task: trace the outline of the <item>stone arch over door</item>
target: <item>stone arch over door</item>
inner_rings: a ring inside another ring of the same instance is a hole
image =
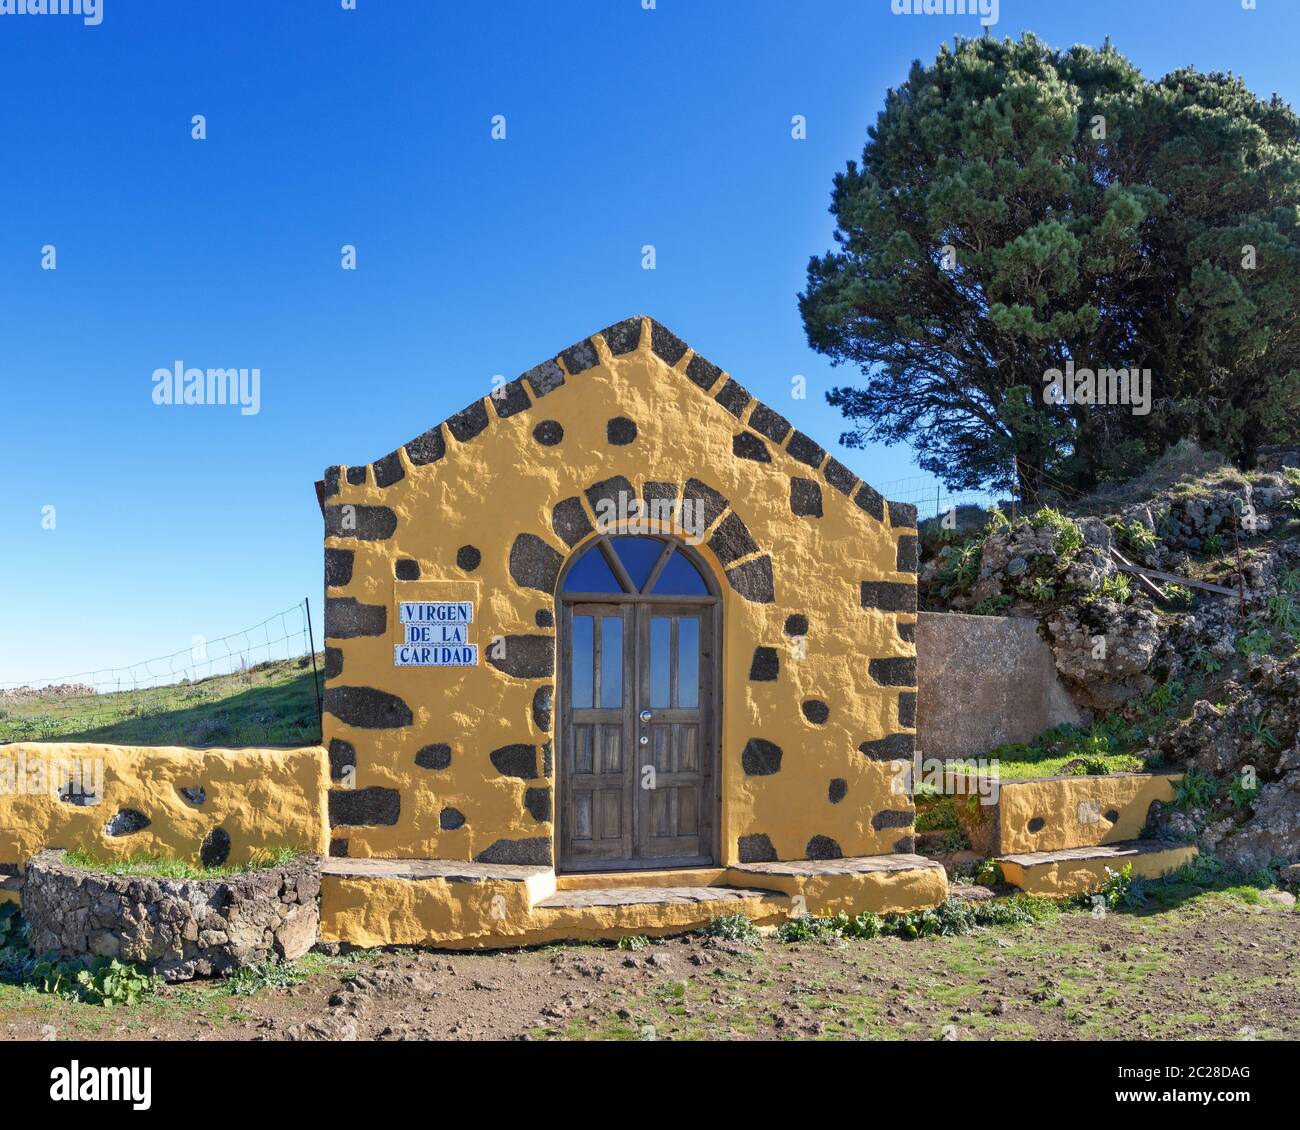
[[[572,871],[704,866],[718,862],[721,803],[719,748],[722,682],[722,603],[720,586],[707,561],[680,538],[662,532],[634,533],[618,529],[586,539],[566,562],[557,584],[558,659],[556,855],[558,869]]]

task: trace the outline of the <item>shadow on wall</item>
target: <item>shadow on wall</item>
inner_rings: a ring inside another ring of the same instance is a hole
[[[1059,678],[1053,656],[1038,632],[1036,619],[921,612],[917,622],[918,748],[924,757],[977,757],[1007,743],[1030,742],[1045,730],[1065,723],[1084,724],[1088,718],[1074,705]]]

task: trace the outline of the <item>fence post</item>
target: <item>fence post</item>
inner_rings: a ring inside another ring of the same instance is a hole
[[[309,643],[313,672],[313,682],[318,708],[318,721],[321,725],[323,730],[323,710],[315,652],[309,598],[304,598],[304,605],[306,613],[309,637]]]

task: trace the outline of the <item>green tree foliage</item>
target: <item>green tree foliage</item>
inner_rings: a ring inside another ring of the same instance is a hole
[[[960,40],[928,66],[915,62],[903,87],[889,92],[862,156],[834,178],[832,210],[837,248],[811,262],[800,306],[809,343],[834,361],[860,366],[865,384],[834,389],[827,398],[854,424],[844,443],[908,441],[919,450],[921,464],[955,489],[1012,488],[1033,500],[1053,478],[1082,489],[1132,472],[1187,435],[1251,465],[1259,444],[1294,438],[1300,431],[1300,265],[1300,119],[1280,99],[1258,100],[1235,76],[1183,70],[1152,83],[1110,45],[1056,52],[1028,34],[1020,41]],[[1076,367],[1151,369],[1152,408],[1145,416],[1127,406],[1046,402],[1044,373],[1072,359]]]

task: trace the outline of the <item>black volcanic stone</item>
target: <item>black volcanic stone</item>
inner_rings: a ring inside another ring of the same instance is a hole
[[[907,810],[883,810],[874,814],[871,821],[873,829],[878,832],[888,829],[911,828],[914,822],[914,813]]]
[[[777,853],[769,837],[764,834],[750,834],[740,836],[737,841],[739,862],[743,864],[777,862]]]
[[[387,507],[356,504],[340,504],[325,507],[325,528],[326,536],[370,541],[387,539],[396,531],[397,517],[394,511]],[[350,512],[353,519],[353,528],[344,528],[346,516]]]
[[[822,471],[824,477],[829,484],[846,496],[851,495],[854,486],[858,480],[856,475],[844,465],[832,457],[828,459]]]
[[[405,446],[406,455],[412,464],[418,466],[430,464],[439,461],[446,453],[446,444],[440,423],[427,431]]]
[[[491,761],[501,775],[516,777],[527,780],[537,778],[537,748],[533,744],[513,743],[494,750],[488,755]]]
[[[740,418],[752,399],[748,391],[733,378],[729,378],[716,395],[716,400],[734,416]]]
[[[490,665],[506,674],[522,678],[550,678],[554,673],[554,661],[555,639],[553,635],[510,635],[494,641],[487,649],[487,660]]]
[[[803,433],[796,430],[787,443],[786,450],[793,458],[815,469],[819,467],[826,456],[825,450],[809,437]]]
[[[581,500],[575,496],[561,500],[553,509],[551,522],[554,531],[570,548],[581,541],[593,531],[593,527]]]
[[[916,724],[916,714],[917,692],[903,692],[899,694],[898,705],[898,722],[902,726],[915,728]]]
[[[755,649],[751,662],[749,677],[750,681],[776,681],[779,676],[779,655],[775,648],[760,646]]]
[[[878,520],[883,520],[884,512],[884,501],[882,496],[866,483],[862,483],[853,499],[858,507]]]
[[[918,547],[918,538],[914,535],[902,535],[898,541],[896,559],[896,567],[898,571],[915,573],[918,569],[919,560]]]
[[[600,332],[613,355],[618,356],[634,351],[640,343],[642,328],[641,318],[633,317],[612,325]]]
[[[733,438],[733,453],[735,457],[762,463],[771,463],[771,456],[767,447],[759,437],[750,432],[736,434]]]
[[[841,802],[847,794],[848,788],[847,781],[842,778],[832,778],[829,784],[828,791],[828,799],[831,804],[837,804]]]
[[[327,547],[325,551],[325,582],[327,587],[340,587],[348,585],[352,578],[355,554],[353,550]]]
[[[530,533],[520,533],[512,544],[509,557],[509,572],[516,584],[550,594],[554,591],[559,572],[563,564],[563,559],[559,552],[541,539]]]
[[[636,423],[629,418],[622,416],[611,418],[607,423],[607,441],[612,445],[620,446],[632,444],[637,437],[638,431]]]
[[[333,497],[340,493],[340,479],[341,467],[335,465],[326,469],[321,482],[320,493],[321,499]]]
[[[902,837],[893,843],[893,851],[897,853],[908,854],[914,853],[916,848],[916,837],[912,835]]]
[[[488,398],[497,414],[498,418],[507,418],[526,410],[532,405],[524,388],[522,378],[517,378],[493,390]]]
[[[791,424],[782,416],[760,402],[755,404],[748,421],[749,427],[776,443],[781,444],[791,431]]]
[[[915,632],[916,626],[915,622],[900,622],[896,625],[899,638],[907,642],[915,642]]]
[[[710,527],[728,507],[728,500],[719,492],[696,478],[689,478],[685,484],[683,495],[684,500],[690,499],[694,502],[697,516],[702,510],[704,528]]]
[[[771,603],[775,600],[773,576],[770,557],[765,556],[751,560],[727,570],[726,577],[733,590],[750,602],[759,603]]]
[[[792,637],[807,636],[809,629],[809,623],[806,615],[796,613],[788,616],[784,625],[785,634]]]
[[[917,524],[917,507],[912,504],[892,502],[888,502],[889,520],[892,527],[916,528]]]
[[[475,862],[498,864],[549,866],[552,861],[552,847],[550,837],[536,837],[520,840],[502,839],[496,841],[487,848],[475,856]]]
[[[407,704],[398,696],[371,687],[341,686],[326,688],[323,700],[324,709],[345,723],[359,728],[374,729],[388,729],[409,726],[413,720],[412,712]]]
[[[349,485],[358,486],[364,486],[367,482],[369,468],[365,465],[349,467],[346,473],[346,478]]]
[[[688,378],[702,389],[708,392],[714,386],[722,374],[721,369],[698,354],[695,354],[688,364],[685,371]]]
[[[147,829],[151,824],[150,819],[137,809],[127,807],[118,810],[105,824],[103,830],[105,835],[114,838],[132,834]]]
[[[532,705],[532,715],[535,726],[541,731],[549,732],[551,728],[553,708],[553,688],[550,684],[538,688],[534,695]]]
[[[331,827],[387,825],[396,824],[400,814],[400,793],[394,789],[379,787],[360,789],[330,790],[329,795],[329,819]]]
[[[387,610],[385,606],[364,604],[351,597],[341,598],[328,597],[325,602],[325,616],[324,631],[327,638],[343,639],[359,637],[383,635],[387,629]]]
[[[466,572],[472,572],[478,569],[482,559],[481,551],[477,547],[468,544],[462,546],[457,550],[456,563],[459,568]]]
[[[1027,829],[1031,833],[1038,833],[1045,827],[1046,823],[1045,819],[1040,817],[1033,817],[1028,823]]]
[[[540,422],[533,430],[533,438],[543,446],[556,446],[562,441],[564,434],[563,426],[557,421],[549,419]]]
[[[373,468],[376,485],[382,488],[392,485],[405,477],[405,470],[398,452],[394,451],[373,464]]]
[[[331,739],[328,749],[328,756],[331,780],[337,781],[343,780],[347,772],[355,770],[357,762],[355,746],[350,742],[339,739]]]
[[[534,616],[535,622],[538,627],[553,627],[555,622],[553,612],[549,609],[538,609]]]
[[[829,707],[823,700],[811,699],[802,703],[801,708],[804,717],[811,723],[818,725],[824,724],[829,719]]]
[[[460,810],[453,807],[445,807],[440,811],[439,818],[440,829],[444,831],[459,829],[465,825],[466,819],[464,815]]]
[[[837,841],[824,835],[814,835],[808,842],[805,849],[805,857],[810,860],[823,860],[838,859],[843,857],[843,853]]]
[[[783,756],[782,748],[771,742],[760,738],[750,738],[742,752],[742,769],[747,776],[764,776],[776,774],[780,769]]]
[[[862,743],[858,750],[872,760],[882,761],[891,760],[908,760],[912,758],[915,750],[915,734],[908,732],[892,734],[882,739]]]
[[[822,491],[820,485],[814,481],[798,477],[792,477],[790,481],[790,507],[795,516],[823,517]]]
[[[651,347],[654,353],[671,366],[676,364],[685,354],[688,347],[684,342],[656,321],[651,319]]]
[[[598,354],[590,339],[584,339],[565,350],[558,356],[568,374],[574,376],[595,366],[598,361]]]
[[[724,566],[758,551],[758,546],[754,541],[743,521],[732,511],[720,524],[709,539],[708,545]]]
[[[399,580],[419,580],[421,573],[419,563],[412,559],[399,559],[395,565],[395,577]]]
[[[860,590],[860,602],[862,607],[877,609],[887,612],[906,612],[915,613],[917,609],[917,587],[915,583],[901,582],[867,582],[863,581]]]
[[[550,787],[532,787],[526,790],[524,800],[524,806],[535,821],[544,823],[552,820],[552,793]]]
[[[588,501],[599,522],[603,513],[618,515],[634,505],[637,495],[630,481],[623,476],[614,476],[591,485],[585,492]]]
[[[558,363],[554,360],[549,360],[538,365],[523,374],[520,379],[526,383],[532,391],[534,400],[544,397],[564,383],[564,374]]]
[[[445,421],[448,429],[457,441],[464,443],[472,440],[488,426],[489,418],[484,400],[480,399]]]
[[[418,767],[436,771],[450,768],[452,757],[450,744],[435,743],[420,747],[415,756],[415,763]]]
[[[209,832],[202,842],[200,849],[200,863],[202,867],[213,868],[223,866],[229,857],[231,846],[231,839],[228,833],[222,828],[218,827]]]
[[[344,858],[348,857],[349,849],[349,840],[346,838],[331,838],[329,842],[328,851],[328,856],[335,858]]]

